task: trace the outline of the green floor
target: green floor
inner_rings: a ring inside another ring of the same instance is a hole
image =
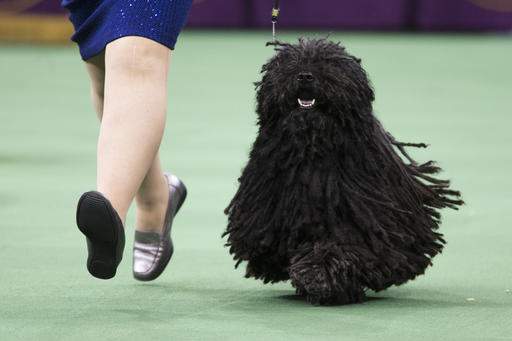
[[[252,82],[258,78],[259,67],[273,51],[263,46],[269,35],[261,33],[185,32],[176,51],[170,76],[168,127],[162,148],[163,163],[187,182],[190,196],[175,224],[176,253],[166,273],[154,283],[142,284],[131,279],[131,248],[134,214],[130,212],[126,256],[114,280],[102,281],[91,278],[85,268],[85,243],[74,224],[75,204],[80,193],[92,188],[95,181],[95,142],[98,125],[89,103],[87,78],[75,49],[0,45],[0,340],[449,340],[512,340],[512,131],[512,36],[461,36],[334,34],[332,39],[341,39],[355,55],[361,56],[377,90],[376,111],[389,130],[402,140],[429,142],[431,149],[416,154],[420,159],[435,158],[446,169],[445,173],[464,194],[467,205],[461,212],[446,212],[442,228],[449,245],[425,276],[403,286],[375,294],[365,304],[339,307],[314,307],[294,298],[290,284],[268,285],[243,278],[241,269],[236,271],[220,236],[227,222],[222,212],[235,190],[236,180],[255,134],[254,95]],[[289,33],[280,38],[291,39],[297,35]]]

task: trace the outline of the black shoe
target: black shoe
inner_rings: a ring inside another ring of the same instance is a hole
[[[122,259],[125,241],[124,228],[121,219],[111,204],[109,200],[100,193],[95,191],[83,193],[78,203],[76,218],[77,225],[80,231],[86,236],[88,252],[87,268],[92,276],[102,279],[109,279],[115,276],[117,268]]]

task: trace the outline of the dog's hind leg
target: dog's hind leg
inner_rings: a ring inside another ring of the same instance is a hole
[[[356,303],[360,302],[365,298],[364,287],[358,280],[357,269],[348,254],[342,252],[337,244],[331,243],[316,243],[307,246],[302,245],[299,251],[291,260],[291,264],[289,270],[290,279],[298,294],[305,297],[308,302],[317,305],[330,305]]]

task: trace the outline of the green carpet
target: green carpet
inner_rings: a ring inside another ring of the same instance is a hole
[[[54,47],[0,46],[0,340],[396,340],[512,340],[512,178],[512,66],[512,39],[508,36],[465,36],[364,34],[334,34],[331,38],[343,40],[351,52],[362,58],[377,91],[376,112],[386,126],[399,140],[429,142],[432,148],[414,154],[421,159],[437,159],[457,188],[463,191],[467,206],[459,212],[446,212],[442,229],[449,243],[424,276],[405,285],[376,294],[369,292],[370,300],[363,304],[337,307],[314,307],[294,298],[290,284],[268,285],[243,278],[241,269],[236,271],[220,237],[227,221],[222,212],[236,189],[236,182],[255,134],[253,81],[257,80],[260,66],[273,52],[264,46],[268,33],[184,32],[175,53],[170,75],[168,127],[161,150],[165,167],[181,176],[189,188],[189,199],[174,224],[176,253],[166,273],[154,283],[138,283],[131,278],[131,246],[133,231],[133,210],[128,219],[127,250],[115,280],[103,281],[92,278],[85,269],[85,241],[74,225],[75,204],[81,192],[92,189],[95,182],[95,150],[98,124],[89,101],[88,79],[75,47]],[[287,33],[282,39],[293,39],[297,34]]]

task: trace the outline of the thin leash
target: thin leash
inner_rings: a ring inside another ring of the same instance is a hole
[[[275,42],[277,41],[276,36],[276,27],[278,20],[278,19],[280,12],[280,0],[274,0],[274,3],[272,11],[272,33],[273,41]]]

